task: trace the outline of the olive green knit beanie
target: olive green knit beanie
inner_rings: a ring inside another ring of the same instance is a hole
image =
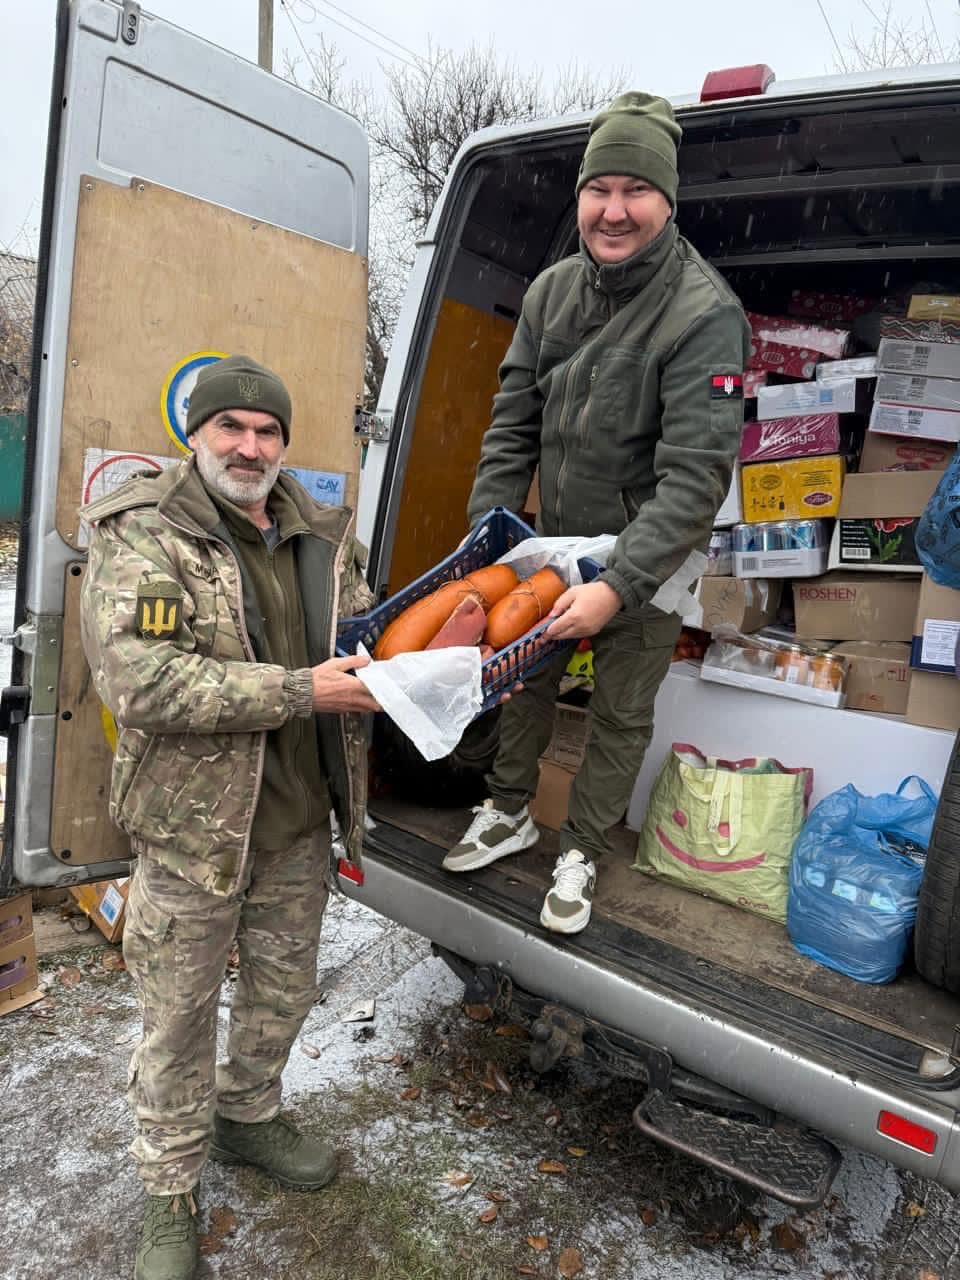
[[[280,422],[285,446],[289,444],[292,409],[289,392],[280,377],[245,355],[232,355],[202,367],[189,398],[186,428],[188,436],[214,414],[229,409],[249,409],[271,414]]]
[[[676,154],[682,131],[675,118],[672,106],[665,99],[637,91],[622,94],[593,118],[590,127],[590,134],[578,175],[576,190],[578,195],[585,182],[597,177],[619,175],[642,179],[660,190],[675,208],[678,183]]]

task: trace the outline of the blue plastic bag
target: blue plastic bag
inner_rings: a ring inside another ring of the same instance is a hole
[[[814,808],[799,834],[792,854],[787,910],[787,931],[797,949],[817,962],[865,983],[886,983],[894,980],[904,961],[916,915],[923,860],[929,842],[938,800],[929,785],[920,778],[906,777],[893,795],[863,796],[852,784],[829,795]],[[923,794],[910,799],[901,793],[915,780]]]
[[[929,576],[940,585],[960,590],[960,452],[958,452],[943,474],[917,525],[915,533],[915,547],[920,560]]]

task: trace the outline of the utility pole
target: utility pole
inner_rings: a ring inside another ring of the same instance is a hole
[[[273,68],[273,39],[274,17],[274,0],[258,0],[259,6],[258,45],[258,63],[260,67],[272,72]]]

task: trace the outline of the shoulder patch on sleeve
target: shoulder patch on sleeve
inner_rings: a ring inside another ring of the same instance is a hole
[[[143,638],[170,638],[179,630],[183,614],[184,591],[180,585],[170,580],[144,581],[137,588],[137,630]]]
[[[710,399],[743,400],[743,377],[738,374],[710,375]]]

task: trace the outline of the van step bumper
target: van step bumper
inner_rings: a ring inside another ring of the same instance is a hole
[[[643,1134],[716,1170],[800,1210],[810,1210],[824,1202],[840,1165],[840,1152],[830,1142],[810,1132],[794,1127],[765,1127],[746,1120],[721,1116],[701,1110],[653,1089],[633,1112],[634,1123]]]

